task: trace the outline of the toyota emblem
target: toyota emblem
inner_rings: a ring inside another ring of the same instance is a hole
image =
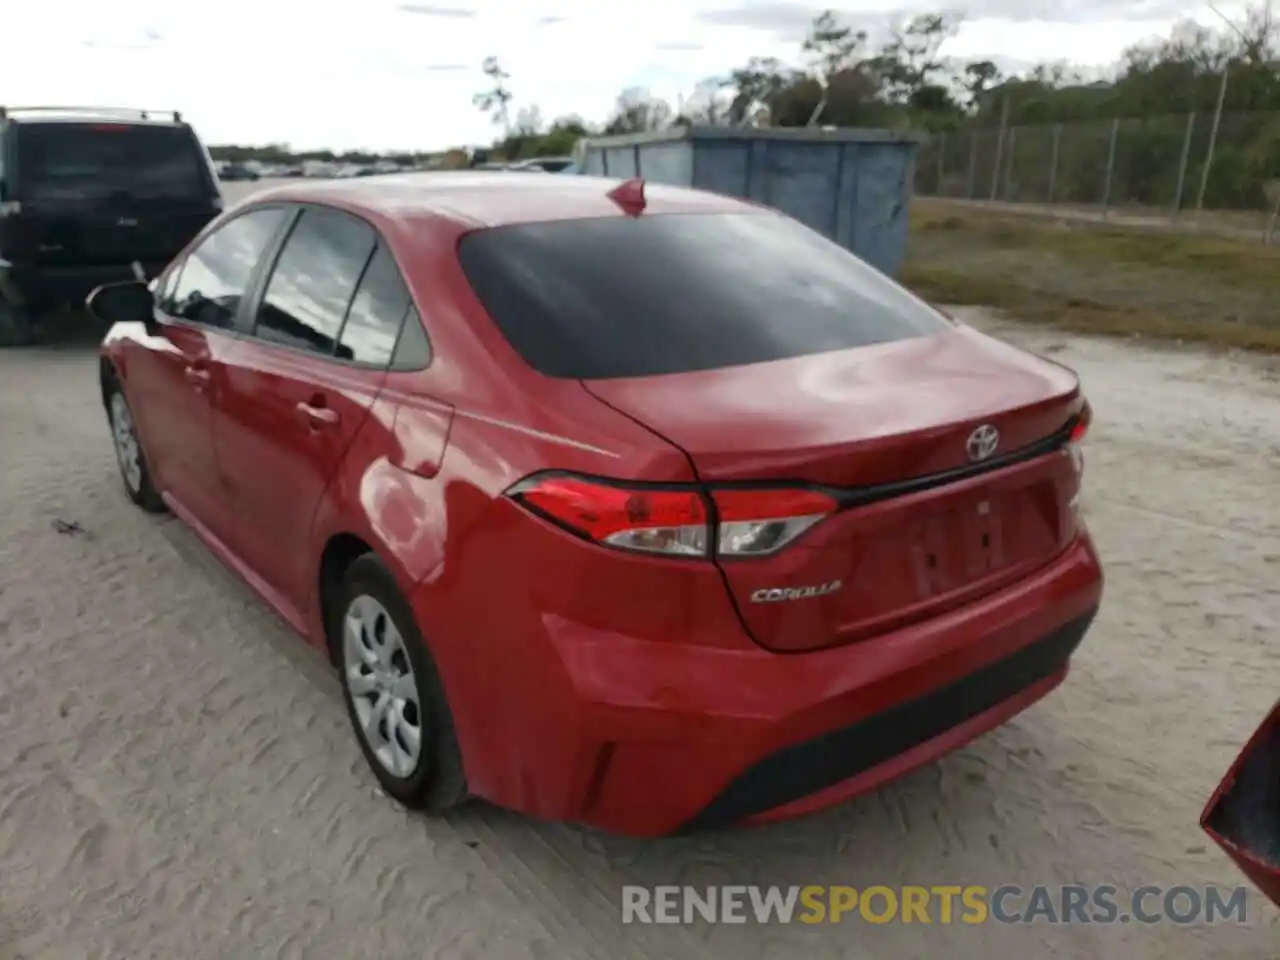
[[[966,452],[969,460],[976,463],[986,460],[994,454],[999,444],[999,433],[995,427],[989,424],[984,424],[974,429],[966,441]]]

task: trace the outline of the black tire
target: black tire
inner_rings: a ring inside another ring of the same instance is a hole
[[[140,440],[134,431],[137,472],[132,475],[126,463],[126,457],[118,441],[116,417],[117,404],[122,404],[129,417],[130,430],[134,430],[131,410],[119,382],[111,378],[107,383],[104,396],[109,427],[123,486],[128,497],[139,508],[150,513],[165,513],[168,509],[154,485],[145,453]]]
[[[34,323],[30,312],[23,307],[9,301],[0,294],[0,347],[28,346],[34,342]]]
[[[342,688],[354,735],[371,770],[386,793],[408,808],[440,813],[464,803],[468,797],[466,779],[452,716],[438,671],[417,624],[410,605],[402,595],[391,573],[377,556],[369,552],[353,561],[345,572],[335,602],[327,605],[331,613],[327,627],[336,656]],[[351,688],[351,673],[344,652],[344,625],[349,607],[359,597],[371,597],[386,611],[403,641],[410,662],[420,708],[421,749],[416,767],[405,776],[396,776],[378,758],[364,735]]]

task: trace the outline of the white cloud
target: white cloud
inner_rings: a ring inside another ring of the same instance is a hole
[[[436,148],[489,139],[494,129],[472,105],[472,95],[484,85],[478,64],[492,53],[512,75],[513,110],[536,103],[545,118],[571,113],[601,120],[623,86],[642,85],[673,102],[703,77],[723,72],[754,54],[796,61],[799,51],[776,31],[706,23],[698,8],[667,0],[351,0],[312,5],[296,0],[222,0],[215,4],[167,0],[42,0],[23,4],[23,18],[9,21],[0,66],[0,88],[9,103],[84,103],[181,108],[210,143],[288,141],[296,147]],[[1091,0],[1091,22],[1045,24],[988,18],[969,23],[946,51],[950,54],[1074,60],[1088,65],[1112,62],[1128,43],[1167,29],[1173,22],[1146,17],[1127,23],[1125,0],[1114,0],[1107,18],[1101,0]],[[889,10],[881,1],[832,3],[858,16],[889,20]],[[1205,6],[1188,6],[1187,14],[1212,24]]]

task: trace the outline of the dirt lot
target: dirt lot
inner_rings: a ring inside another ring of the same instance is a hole
[[[1280,917],[1256,895],[1245,926],[1032,926],[622,927],[618,915],[623,883],[987,883],[1238,884],[1241,879],[1195,826],[1202,803],[1240,745],[1280,691],[1280,365],[1192,352],[1159,352],[1113,342],[1004,329],[1002,333],[1079,368],[1098,411],[1088,452],[1088,513],[1109,569],[1105,607],[1065,687],[1008,726],[879,793],[795,823],[686,839],[644,843],[526,819],[478,804],[441,822],[408,815],[377,794],[350,733],[335,682],[324,666],[175,521],[144,516],[124,501],[96,392],[95,361],[89,347],[0,352],[0,435],[6,439],[0,483],[0,633],[7,656],[0,691],[0,958],[384,958],[786,958],[1047,956],[1251,960],[1280,956]]]

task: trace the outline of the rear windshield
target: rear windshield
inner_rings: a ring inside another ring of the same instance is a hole
[[[189,128],[132,124],[45,123],[21,125],[17,136],[19,189],[25,199],[183,199],[206,198],[212,194],[203,152]]]
[[[547,376],[592,379],[658,375],[770,361],[928,335],[947,328],[949,323],[886,277],[838,245],[787,217],[767,213],[689,214],[573,220],[492,228],[465,235],[459,247],[460,262],[475,292],[505,337],[532,367]]]

